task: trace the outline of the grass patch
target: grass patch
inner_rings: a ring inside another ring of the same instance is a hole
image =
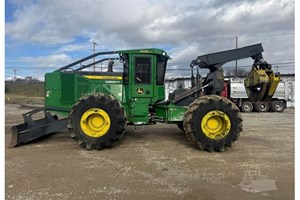
[[[40,104],[44,104],[44,83],[42,82],[33,82],[35,83],[27,82],[5,82],[5,102],[10,103],[29,103]]]

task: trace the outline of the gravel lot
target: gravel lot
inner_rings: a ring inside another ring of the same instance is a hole
[[[199,151],[192,147],[180,130],[174,125],[161,124],[144,127],[143,131],[135,131],[132,126],[128,128],[122,141],[115,147],[101,151],[90,151],[80,148],[70,137],[67,132],[58,133],[33,143],[10,149],[5,148],[5,195],[6,199],[22,200],[27,199],[114,199],[198,199],[202,200],[211,199],[294,199],[294,109],[288,109],[281,113],[242,113],[244,121],[244,130],[239,141],[230,149],[222,153]],[[16,104],[6,104],[5,111],[5,131],[6,147],[9,142],[11,126],[23,122],[21,114],[31,110],[23,108]],[[250,179],[250,188],[240,184],[250,178],[243,175],[250,171],[261,172],[261,182]]]

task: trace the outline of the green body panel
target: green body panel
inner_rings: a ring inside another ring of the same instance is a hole
[[[169,123],[180,122],[184,120],[184,115],[187,109],[187,107],[185,106],[177,106],[173,104],[168,104],[170,105],[160,105],[155,107],[156,115],[157,118],[158,116],[158,119],[164,122]]]
[[[148,124],[149,122],[149,103],[150,99],[148,98],[134,98],[130,103],[128,106],[126,111],[128,120],[130,122],[137,125],[144,124]]]
[[[61,71],[57,70],[51,73],[45,74],[45,106],[48,106],[71,109],[72,107],[79,99],[88,95],[102,93],[114,96],[123,106],[129,123],[139,125],[153,123],[153,119],[159,119],[169,123],[181,121],[187,108],[173,105],[157,104],[165,99],[164,79],[166,64],[169,58],[163,50],[157,49],[140,49],[138,50],[115,51],[121,56],[126,56],[123,66],[124,70],[123,73],[119,72],[94,72],[72,71]],[[68,115],[68,112],[58,114]]]
[[[71,109],[72,106],[81,98],[90,94],[101,93],[109,94],[113,96],[122,102],[122,95],[123,85],[121,80],[112,82],[111,80],[100,80],[87,78],[83,75],[79,74],[64,72],[54,72],[45,74],[45,93],[46,91],[45,100],[45,106],[51,106]],[[57,113],[62,114],[61,111]],[[63,114],[67,115],[68,113]]]

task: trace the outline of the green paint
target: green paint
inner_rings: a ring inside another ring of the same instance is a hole
[[[168,104],[170,105],[160,105],[155,107],[156,114],[158,118],[165,122],[170,123],[178,122],[183,121],[184,113],[186,112],[187,108],[188,107],[182,106],[177,106],[173,104]]]
[[[45,74],[45,102],[46,106],[51,106],[67,108],[71,109],[74,104],[81,98],[93,94],[102,93],[111,95],[118,99],[123,106],[125,110],[129,123],[136,124],[148,124],[158,119],[168,123],[182,121],[186,108],[173,105],[156,105],[157,102],[161,102],[165,99],[164,80],[166,63],[169,58],[165,51],[158,49],[139,49],[135,50],[127,50],[115,51],[122,56],[126,56],[124,63],[124,71],[123,75],[119,73],[114,75],[103,72],[91,72],[87,75],[79,71],[57,71]],[[63,113],[66,115],[69,113]]]

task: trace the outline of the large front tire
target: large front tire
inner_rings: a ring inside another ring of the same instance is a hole
[[[201,150],[206,150],[210,152],[215,151],[223,152],[226,147],[231,147],[234,142],[239,138],[240,133],[242,130],[242,118],[239,111],[238,107],[227,98],[214,95],[207,95],[199,98],[189,105],[187,110],[185,114],[184,125],[185,133],[187,137],[191,142],[194,145]]]
[[[69,116],[70,119],[69,126],[68,126],[71,133],[72,138],[76,140],[80,146],[84,147],[88,149],[97,149],[99,150],[113,145],[122,138],[125,131],[126,123],[126,118],[124,110],[120,103],[110,95],[100,94],[98,95],[91,95],[78,101],[72,108],[72,110]]]

